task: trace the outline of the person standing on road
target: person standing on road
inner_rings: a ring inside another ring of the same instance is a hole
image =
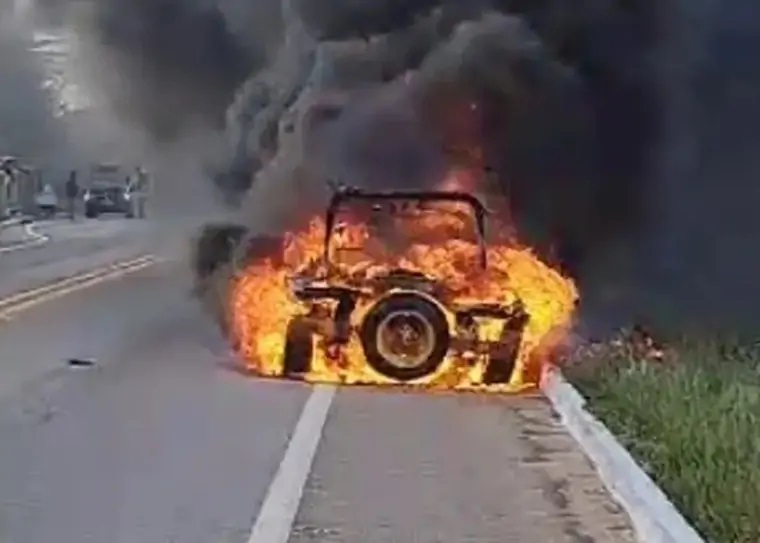
[[[134,212],[134,216],[138,218],[146,218],[146,206],[149,190],[149,179],[146,171],[142,166],[138,166],[135,171],[133,184],[132,201]]]
[[[72,170],[66,183],[65,189],[69,214],[72,221],[75,221],[76,209],[76,200],[79,194],[79,185],[77,181],[77,171]]]

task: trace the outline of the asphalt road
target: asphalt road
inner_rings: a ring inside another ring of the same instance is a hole
[[[129,221],[119,217],[93,220],[79,220],[74,224],[60,219],[53,222],[35,224],[35,231],[49,237],[49,242],[10,252],[0,254],[0,273],[9,274],[51,262],[61,261],[73,257],[82,258],[99,251],[145,237],[145,231],[151,226],[141,221]],[[13,240],[9,247],[29,238],[25,237]]]
[[[144,252],[148,246],[152,225],[144,221],[127,220],[117,216],[94,220],[79,220],[73,223],[63,220],[40,223],[34,226],[36,236],[44,235],[47,241],[25,235],[20,227],[11,232],[6,232],[0,242],[0,297],[8,296],[14,292],[36,287],[57,278],[82,272],[122,258],[128,258]]]
[[[224,343],[187,294],[181,266],[167,263],[36,306],[0,326],[0,543],[132,543],[481,542],[623,542],[631,540],[626,518],[612,505],[583,456],[552,416],[543,399],[449,394],[427,395],[389,390],[316,388],[296,383],[257,380],[229,370]],[[94,361],[93,367],[70,367],[69,357]]]

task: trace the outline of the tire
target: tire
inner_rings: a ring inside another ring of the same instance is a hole
[[[448,352],[451,338],[448,323],[442,310],[432,302],[420,295],[412,293],[401,293],[392,295],[378,302],[367,314],[361,326],[360,337],[366,360],[369,366],[384,376],[402,382],[415,380],[435,373],[440,367]],[[412,333],[411,339],[403,338],[399,325]],[[395,346],[383,336],[398,340]],[[408,354],[412,349],[417,349],[422,352]],[[403,360],[407,356],[413,356],[414,360]]]
[[[311,327],[300,318],[296,317],[289,322],[286,332],[286,341],[283,356],[283,377],[298,377],[302,376],[310,371],[314,348],[313,347],[313,335]]]
[[[98,210],[96,208],[92,207],[87,207],[85,211],[85,216],[88,218],[97,218],[99,214]]]

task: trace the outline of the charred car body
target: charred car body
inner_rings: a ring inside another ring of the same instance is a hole
[[[508,305],[498,303],[461,304],[456,302],[446,283],[420,272],[401,268],[391,269],[379,275],[349,280],[341,273],[333,273],[333,243],[339,223],[337,217],[344,207],[358,201],[369,202],[377,212],[394,211],[397,205],[422,206],[439,203],[463,204],[471,211],[475,224],[480,266],[485,271],[489,265],[485,236],[486,208],[471,194],[459,192],[365,192],[350,188],[342,188],[333,195],[327,211],[323,258],[325,274],[302,274],[292,280],[292,293],[306,308],[305,314],[294,317],[288,325],[283,360],[284,376],[308,374],[315,348],[322,348],[326,357],[337,357],[354,336],[358,337],[367,364],[378,373],[392,380],[407,382],[431,376],[441,368],[449,355],[485,363],[484,384],[505,383],[511,378],[519,351],[523,332],[529,318],[520,299]],[[484,320],[501,322],[501,333],[495,341],[480,340],[479,325]],[[359,306],[365,301],[360,318],[356,318]]]
[[[453,204],[468,210],[474,226],[478,265],[484,273],[488,268],[488,253],[485,239],[487,210],[475,196],[465,192],[415,192],[405,191],[371,192],[342,187],[333,194],[324,218],[325,230],[323,253],[317,266],[304,266],[289,282],[292,296],[300,302],[301,310],[291,318],[285,331],[285,344],[281,363],[283,377],[298,378],[308,375],[317,355],[339,362],[351,344],[359,343],[366,364],[388,380],[401,383],[422,380],[436,375],[450,358],[460,360],[471,366],[483,364],[482,384],[508,383],[514,373],[529,315],[520,299],[507,303],[462,303],[445,279],[435,278],[417,270],[400,267],[382,267],[379,274],[347,275],[336,259],[336,253],[357,249],[352,247],[337,247],[341,231],[340,215],[354,204],[363,203],[378,214],[395,214],[397,209],[420,208],[433,204]],[[231,246],[244,244],[242,228],[229,226],[216,226],[216,232],[207,232],[203,241],[209,249],[197,251],[196,270],[199,277],[210,276]],[[485,340],[480,328],[498,323],[498,333]]]

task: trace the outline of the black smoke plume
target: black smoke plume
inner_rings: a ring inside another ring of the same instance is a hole
[[[448,151],[458,144],[483,150],[482,165],[497,174],[522,237],[548,256],[551,252],[580,280],[596,275],[597,264],[608,259],[617,243],[630,247],[647,221],[645,210],[647,155],[661,133],[656,73],[644,61],[656,48],[653,14],[643,5],[631,12],[610,2],[604,9],[580,4],[565,14],[560,3],[442,2],[403,3],[399,2],[316,3],[303,0],[296,2],[313,43],[308,44],[314,57],[300,81],[290,81],[278,88],[270,76],[253,75],[248,94],[239,95],[229,123],[249,139],[234,163],[250,166],[251,172],[237,166],[242,178],[253,182],[248,213],[258,228],[262,213],[256,202],[274,202],[293,175],[273,167],[274,162],[297,163],[301,160],[278,141],[284,111],[297,112],[314,106],[271,100],[271,96],[313,96],[317,103],[326,94],[342,96],[334,116],[320,130],[322,145],[307,154],[322,156],[320,167],[324,175],[339,175],[357,185],[405,185],[440,180],[440,172],[459,159]],[[472,103],[475,111],[469,140],[446,121],[450,113]],[[285,210],[298,202],[285,200],[274,215],[289,215]]]
[[[98,92],[121,118],[146,130],[159,141],[179,137],[188,125],[201,123],[216,127],[222,127],[225,110],[236,87],[253,71],[265,62],[266,44],[238,32],[232,21],[241,14],[233,10],[224,11],[224,2],[207,2],[203,0],[105,0],[78,2],[63,0],[38,0],[37,7],[42,18],[55,18],[75,27],[83,38],[90,58],[90,74]],[[261,9],[247,9],[244,17],[267,13]],[[275,17],[271,23],[276,27],[278,21]]]
[[[444,114],[464,100],[478,104],[477,142],[508,195],[522,235],[546,253],[555,253],[581,282],[582,292],[602,321],[680,306],[686,314],[725,323],[752,317],[760,300],[752,242],[759,226],[755,177],[760,169],[756,153],[760,115],[756,63],[751,53],[760,40],[760,8],[749,0],[680,3],[673,0],[477,0],[299,0],[176,2],[167,0],[124,3],[111,0],[100,2],[89,20],[111,70],[130,83],[110,91],[122,114],[164,139],[177,134],[187,122],[217,123],[225,111],[229,149],[216,180],[232,201],[241,202],[242,221],[257,230],[276,229],[304,200],[317,201],[326,175],[349,175],[359,183],[426,182],[455,158],[445,150],[457,137],[448,133]],[[397,153],[398,142],[380,136],[388,122],[407,126],[416,143]],[[378,164],[394,169],[394,175],[382,176]]]

